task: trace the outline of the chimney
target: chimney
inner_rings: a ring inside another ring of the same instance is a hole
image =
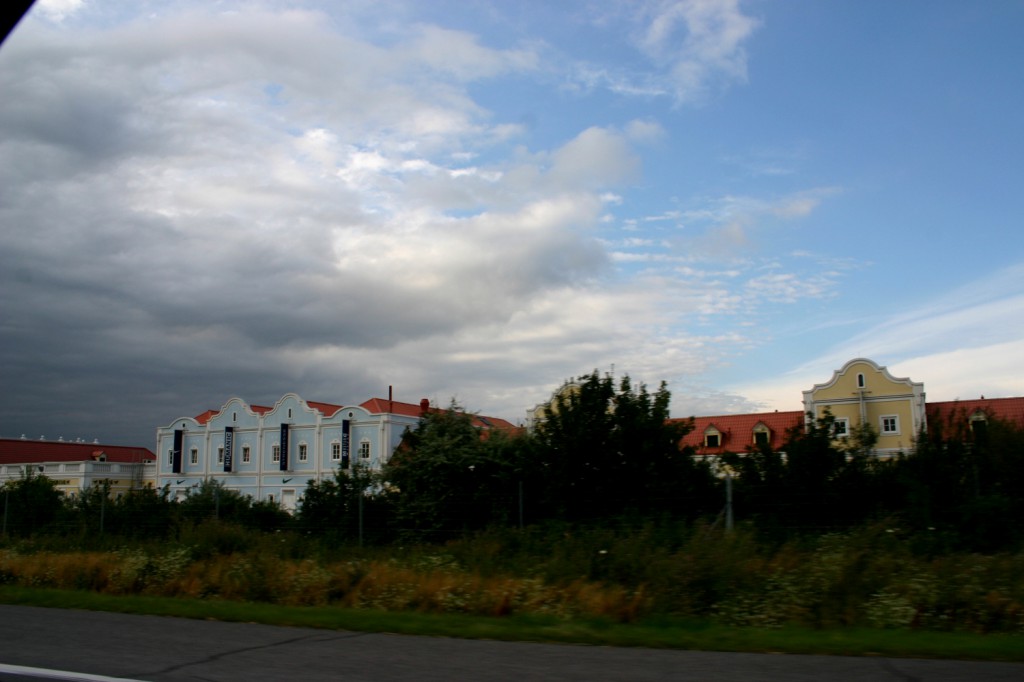
[[[393,402],[393,386],[389,384],[388,394],[389,408],[388,413],[394,413]]]
[[[421,415],[426,414],[429,410],[429,399],[423,398],[420,402],[420,407]]]

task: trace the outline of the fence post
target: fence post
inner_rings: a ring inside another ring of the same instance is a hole
[[[727,472],[726,477],[726,528],[727,532],[732,532],[734,523],[733,516],[732,483],[732,478],[731,473]]]

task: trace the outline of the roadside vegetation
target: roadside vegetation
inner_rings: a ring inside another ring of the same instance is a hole
[[[1019,522],[1024,511],[1024,434],[1019,427],[992,420],[981,434],[959,427],[960,421],[932,425],[913,454],[887,461],[871,459],[872,433],[862,430],[840,451],[831,437],[830,417],[789,436],[783,451],[756,450],[705,463],[678,448],[688,423],[667,421],[669,394],[663,385],[655,392],[595,373],[581,378],[530,436],[481,435],[457,407],[427,415],[380,475],[356,467],[310,486],[295,515],[207,482],[181,501],[171,500],[166,490],[142,489],[112,500],[101,485],[74,499],[63,499],[47,478],[30,475],[3,488],[3,537],[0,541],[0,602],[107,600],[108,608],[131,610],[126,604],[177,604],[214,618],[237,609],[281,609],[349,627],[362,613],[368,628],[393,616],[434,625],[436,633],[457,622],[467,635],[552,639],[614,643],[821,652],[796,632],[838,633],[883,633],[905,654],[942,655],[942,646],[915,648],[906,642],[944,636],[986,635],[973,654],[946,642],[946,656],[1024,658],[980,650],[1024,636],[1024,540]],[[847,640],[834,653],[878,653],[881,635],[861,634],[861,650]],[[731,478],[735,527],[727,527],[725,473]],[[718,645],[698,644],[700,632],[713,633]],[[791,648],[777,643],[788,632]]]

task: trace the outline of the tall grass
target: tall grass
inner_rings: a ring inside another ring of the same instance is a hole
[[[839,626],[927,630],[1024,633],[1024,554],[934,556],[917,550],[921,539],[904,536],[898,529],[878,525],[777,546],[765,543],[745,528],[728,533],[713,527],[655,524],[613,528],[553,526],[514,530],[494,530],[443,545],[362,549],[325,545],[306,536],[284,533],[261,533],[211,521],[182,533],[177,542],[133,544],[114,549],[61,551],[55,547],[24,542],[0,546],[0,583],[29,587],[87,590],[105,594],[165,596],[267,603],[288,606],[324,606],[438,614],[458,613],[483,616],[542,615],[560,618],[603,618],[625,623],[658,616],[698,618],[734,626],[829,628]]]

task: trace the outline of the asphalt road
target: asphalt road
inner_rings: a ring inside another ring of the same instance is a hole
[[[362,633],[15,606],[0,606],[0,682],[36,679],[34,671],[15,671],[11,665],[148,681],[193,680],[215,681],[316,680],[428,681],[433,680],[691,680],[741,681],[762,680],[850,682],[857,681],[1024,681],[1024,664],[873,658],[718,653],[485,641]]]

